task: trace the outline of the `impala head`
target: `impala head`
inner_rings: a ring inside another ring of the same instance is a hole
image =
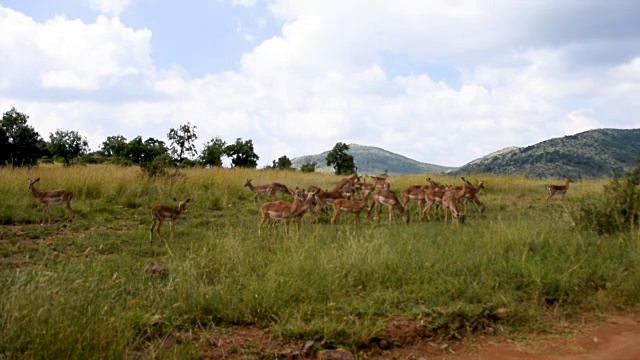
[[[459,213],[455,213],[452,215],[455,222],[460,223],[464,223],[465,216],[463,212],[457,212]]]
[[[178,202],[178,212],[186,211],[185,206],[186,204],[190,202],[191,199],[189,198],[183,201],[177,200],[179,199],[174,198],[174,201],[177,202]]]
[[[244,187],[250,187],[251,185],[251,183],[252,179],[247,179],[246,184],[245,182]]]
[[[41,179],[39,178],[38,178],[34,180],[28,179],[29,187],[30,188]]]

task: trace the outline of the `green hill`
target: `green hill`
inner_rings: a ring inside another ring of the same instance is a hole
[[[415,174],[438,173],[449,171],[456,168],[451,167],[436,165],[420,162],[392,152],[376,147],[353,144],[349,144],[349,149],[348,153],[353,156],[359,173],[364,174],[375,175],[380,174],[387,170],[389,174]],[[304,164],[316,162],[316,171],[321,172],[333,172],[334,168],[326,166],[326,157],[330,150],[328,150],[322,153],[314,155],[306,155],[292,159],[293,166],[298,169]]]
[[[473,161],[453,171],[457,174],[482,173],[503,174],[507,175],[516,174],[539,178],[554,177],[562,178],[568,176],[576,178],[585,177],[603,177],[610,176],[615,172],[621,173],[629,170],[636,165],[640,154],[640,129],[623,130],[619,129],[596,129],[569,136],[550,139],[531,146],[506,148]]]

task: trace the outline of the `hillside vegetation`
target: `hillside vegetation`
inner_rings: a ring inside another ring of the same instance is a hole
[[[551,139],[531,146],[519,148],[508,148],[476,160],[455,170],[454,174],[487,173],[509,175],[522,175],[538,178],[552,177],[559,178],[570,177],[574,178],[593,177],[601,178],[611,176],[615,173],[621,173],[631,170],[640,156],[640,129],[623,130],[619,129],[598,129],[584,132],[574,135]]]
[[[403,156],[377,147],[354,144],[349,144],[349,149],[348,153],[354,157],[355,163],[358,168],[358,172],[362,174],[375,175],[383,173],[387,170],[389,174],[438,174],[455,168],[450,167],[424,163]],[[326,157],[330,150],[328,150],[320,154],[303,156],[292,159],[293,166],[298,169],[304,164],[315,162],[317,163],[316,172],[334,173],[334,169],[326,165]]]

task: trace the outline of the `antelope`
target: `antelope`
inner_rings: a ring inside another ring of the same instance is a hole
[[[306,191],[297,191],[299,195],[299,202],[302,198],[306,199],[303,203],[299,205],[297,210],[291,214],[291,218],[296,222],[297,227],[297,231],[300,232],[301,228],[301,224],[302,218],[308,211],[311,208],[315,205],[314,199],[313,192]],[[280,219],[274,219],[270,218],[270,223],[268,227],[275,226]],[[281,200],[274,202],[281,204],[286,205],[291,203]]]
[[[152,243],[153,237],[153,230],[157,223],[156,231],[159,238],[162,240],[160,231],[164,221],[170,221],[170,237],[173,238],[177,221],[180,216],[182,212],[186,211],[185,207],[187,203],[189,203],[191,199],[189,198],[183,201],[179,201],[178,199],[174,198],[173,200],[178,203],[178,207],[176,208],[164,205],[157,205],[153,207],[151,213],[153,222],[150,229],[150,243]]]
[[[430,218],[429,216],[431,207],[434,205],[438,206],[442,205],[444,208],[444,198],[447,193],[453,193],[456,199],[456,206],[459,199],[465,196],[465,194],[470,190],[466,181],[462,186],[447,188],[442,186],[438,186],[434,188],[429,187],[429,189],[424,192],[426,203],[427,201],[427,206],[424,208],[423,213],[426,213],[428,221]],[[445,221],[447,215],[446,208],[445,210]],[[432,182],[429,178],[428,181]]]
[[[354,171],[352,175],[346,178],[344,178],[337,183],[332,190],[332,192],[337,192],[341,191],[344,186],[348,184],[353,184],[361,178],[357,175],[357,168],[354,168]]]
[[[377,219],[380,211],[381,204],[387,205],[389,208],[389,223],[395,222],[394,209],[403,214],[403,221],[408,224],[409,220],[409,213],[400,202],[394,192],[388,189],[379,189],[377,193],[373,196],[373,201],[369,207],[367,213],[367,217],[370,218],[371,211],[374,207],[376,208],[375,215],[375,219]]]
[[[467,184],[467,191],[462,199],[466,200],[465,203],[465,212],[466,210],[466,204],[469,202],[473,202],[479,209],[482,214],[485,210],[485,204],[480,201],[476,195],[480,190],[484,188],[484,182],[480,181],[476,187],[474,186],[468,181],[463,177],[460,178]]]
[[[313,212],[314,221],[317,221],[318,213],[323,209],[325,205],[329,204],[333,204],[334,200],[343,199],[343,195],[341,191],[335,192],[329,192],[321,190],[313,193],[314,199],[316,206]]]
[[[71,204],[73,200],[74,196],[73,192],[66,190],[49,190],[40,192],[35,188],[35,184],[41,179],[39,178],[34,180],[28,179],[29,188],[36,199],[43,204],[42,220],[41,225],[42,227],[44,224],[46,214],[48,217],[48,225],[51,225],[51,217],[49,211],[49,204],[58,204],[65,203],[70,212],[69,217],[69,222],[72,222],[74,214]]]
[[[331,220],[331,225],[333,225],[338,218],[341,212],[348,212],[354,214],[354,224],[356,231],[359,226],[359,218],[360,212],[368,205],[369,196],[374,190],[366,190],[363,200],[357,201],[346,199],[338,199],[333,202],[333,210],[334,208],[333,216]]]
[[[274,201],[276,192],[288,193],[293,195],[293,191],[289,189],[283,184],[275,182],[270,184],[260,185],[255,186],[251,184],[252,179],[247,179],[246,184],[245,182],[244,187],[248,187],[254,194],[254,202],[258,203],[257,202],[258,197],[263,194],[269,195],[272,201]]]
[[[264,223],[268,219],[276,221],[283,220],[285,224],[285,234],[289,235],[289,220],[296,212],[300,206],[299,202],[300,198],[299,194],[295,191],[294,196],[293,203],[289,203],[284,201],[268,202],[261,206],[261,218],[259,224],[259,235],[261,234],[261,230]]]
[[[451,191],[446,191],[442,198],[442,202],[443,208],[445,212],[445,224],[447,224],[448,214],[451,213],[452,221],[457,224],[464,222],[464,213],[459,210],[458,203],[458,199],[456,191],[450,190]]]
[[[567,177],[564,185],[547,185],[548,196],[547,197],[547,204],[550,204],[551,199],[554,195],[559,194],[561,197],[563,203],[564,199],[569,187],[569,184],[573,182],[572,178]]]

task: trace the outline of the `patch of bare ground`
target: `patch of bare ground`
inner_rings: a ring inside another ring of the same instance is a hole
[[[523,340],[514,340],[497,335],[477,334],[461,340],[442,340],[433,335],[420,320],[400,318],[392,318],[382,332],[380,338],[375,338],[354,352],[355,358],[377,360],[388,359],[488,360],[598,360],[602,359],[631,360],[640,359],[640,315],[627,314],[612,316],[605,322],[594,320],[566,325],[557,335],[546,335],[532,334]],[[255,327],[235,327],[224,331],[197,335],[177,333],[170,337],[163,346],[169,346],[181,341],[198,342],[202,359],[291,359],[314,358],[313,350],[302,341],[295,343],[282,343],[280,339],[270,337],[267,333]]]

